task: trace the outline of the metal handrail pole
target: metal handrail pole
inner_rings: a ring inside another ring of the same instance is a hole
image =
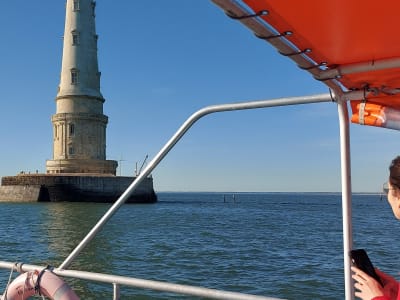
[[[66,270],[54,269],[53,272],[60,277],[67,277],[98,282],[124,285],[142,289],[148,289],[163,292],[168,292],[178,294],[194,296],[213,299],[234,300],[283,300],[283,299],[247,294],[207,288],[187,285],[177,284],[159,281],[125,277],[126,276],[121,276],[74,270]],[[46,267],[42,266],[23,264],[17,264],[9,262],[0,261],[0,268],[11,269],[22,272],[32,271],[45,269]]]
[[[130,195],[136,188],[153,170],[194,123],[206,115],[218,112],[243,110],[301,104],[306,104],[332,101],[332,97],[330,93],[299,97],[294,97],[244,102],[215,105],[205,107],[199,110],[190,116],[176,132],[145,168],[110,208],[70,254],[59,267],[61,269],[67,269],[74,259],[86,246],[116,212],[122,204],[124,204]]]
[[[353,241],[352,240],[352,218],[351,195],[352,195],[351,188],[351,174],[350,151],[349,119],[348,114],[347,102],[342,99],[338,101],[338,111],[340,130],[340,142],[341,164],[341,174],[342,196],[342,206],[343,240],[344,271],[345,289],[345,299],[350,300],[354,299],[354,289],[351,274],[350,266],[351,266],[349,253],[352,248]]]
[[[113,300],[120,300],[120,288],[119,284],[115,283],[113,283]]]

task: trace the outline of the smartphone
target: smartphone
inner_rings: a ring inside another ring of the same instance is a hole
[[[375,279],[383,286],[382,282],[380,278],[375,271],[375,269],[366,252],[364,249],[356,249],[350,251],[350,255],[352,260],[353,265],[360,269]]]

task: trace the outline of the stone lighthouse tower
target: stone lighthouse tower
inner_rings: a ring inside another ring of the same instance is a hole
[[[112,160],[106,160],[106,129],[109,118],[103,114],[103,104],[105,100],[100,91],[100,74],[98,66],[97,49],[97,37],[95,25],[95,0],[67,0],[61,74],[56,100],[56,113],[52,116],[53,136],[53,158],[46,161],[46,173],[21,172],[15,176],[5,176],[1,178],[0,195],[0,201],[32,202],[41,201],[105,202],[115,202],[136,178],[132,176],[116,176],[117,162]],[[147,176],[127,199],[127,203],[152,203],[157,201],[157,196],[154,191],[152,176]]]
[[[106,128],[109,118],[103,114],[103,104],[105,100],[100,91],[100,73],[98,68],[97,49],[97,37],[95,25],[95,10],[96,2],[92,0],[66,0],[66,13],[61,74],[60,82],[56,99],[56,114],[52,116],[53,132],[53,159],[46,162],[46,169],[48,174],[68,173],[75,173],[116,174],[117,161],[106,160]]]

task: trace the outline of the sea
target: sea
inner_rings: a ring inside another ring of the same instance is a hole
[[[98,235],[73,262],[70,269],[105,273],[205,287],[285,299],[344,299],[344,289],[341,194],[335,193],[250,193],[160,192],[156,204],[124,204]],[[0,260],[58,267],[112,204],[84,203],[0,203]],[[353,199],[353,232],[354,248],[365,248],[375,266],[397,278],[400,270],[400,222],[395,220],[385,197],[377,194],[354,194]],[[113,285],[77,280],[66,279],[81,299],[112,299]],[[121,299],[195,299],[199,298],[121,286]],[[11,271],[3,268],[0,272],[0,295],[4,291]]]

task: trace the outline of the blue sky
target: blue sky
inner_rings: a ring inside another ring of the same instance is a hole
[[[101,90],[105,99],[104,112],[109,118],[107,133],[107,159],[121,160],[122,169],[118,169],[118,174],[133,175],[136,162],[140,165],[146,155],[151,159],[178,128],[193,112],[207,105],[223,103],[325,93],[328,89],[274,50],[271,46],[258,39],[246,28],[225,16],[222,11],[208,0],[105,1],[99,0],[97,4],[97,32],[99,36],[99,68],[102,73]],[[170,153],[153,173],[156,191],[301,191],[332,192],[340,190],[339,141],[336,103],[326,103],[300,106],[225,113],[210,115],[199,121]],[[60,74],[65,11],[65,0],[42,0],[39,5],[36,1],[5,1],[0,12],[0,31],[3,41],[0,50],[1,67],[0,154],[0,176],[16,175],[20,170],[45,172],[45,161],[52,158],[52,128],[50,118],[55,112],[55,98]],[[400,152],[400,140],[398,131],[355,125],[351,125],[353,190],[359,192],[378,192],[387,177],[387,168],[391,159]]]

